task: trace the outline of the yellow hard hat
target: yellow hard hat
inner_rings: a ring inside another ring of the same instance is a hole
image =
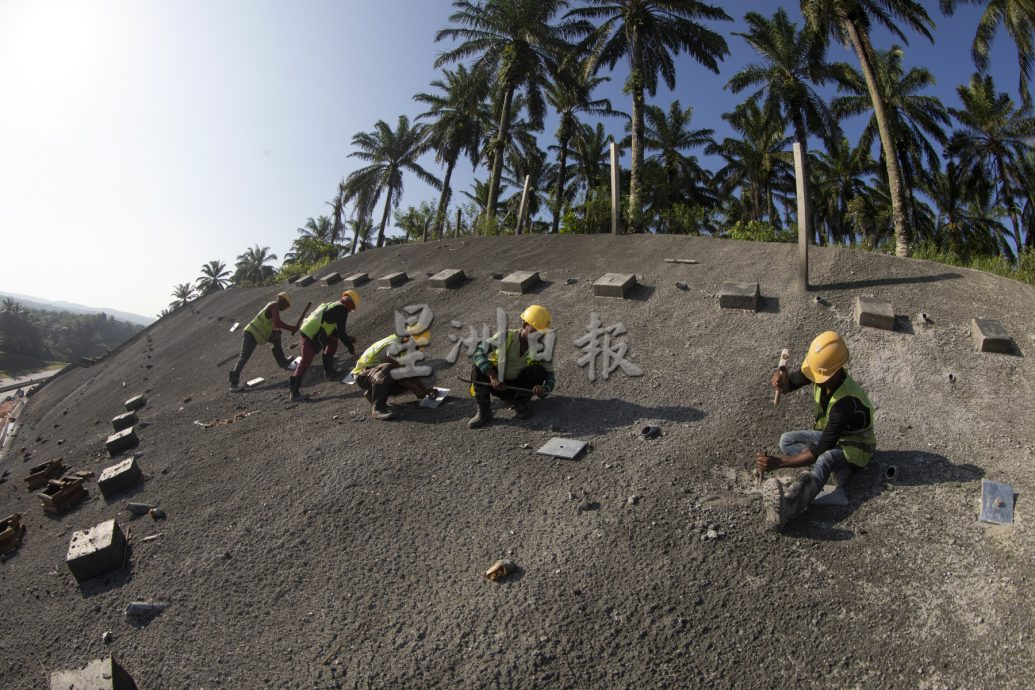
[[[849,360],[849,352],[846,344],[836,332],[826,331],[817,336],[810,345],[805,359],[801,366],[801,370],[804,376],[815,383],[820,384],[824,383],[837,373]]]
[[[277,294],[278,300],[285,302],[286,308],[290,308],[291,304],[291,298],[287,292],[281,292]]]
[[[426,329],[416,333],[411,333],[409,336],[415,345],[420,348],[426,347],[430,344],[431,338],[431,334],[430,330]]]
[[[347,297],[351,299],[356,309],[358,309],[360,305],[360,299],[358,293],[354,290],[350,289],[343,292],[341,296],[342,303]]]
[[[551,324],[551,314],[546,308],[539,305],[531,305],[522,312],[520,319],[529,324],[537,331],[542,331],[548,329]]]

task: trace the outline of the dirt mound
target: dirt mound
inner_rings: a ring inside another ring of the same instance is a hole
[[[164,319],[97,365],[64,373],[30,400],[1,468],[12,472],[0,487],[0,517],[20,511],[28,528],[24,545],[0,566],[0,610],[8,633],[0,657],[4,687],[48,687],[43,671],[78,667],[112,652],[143,688],[369,687],[1032,686],[1032,534],[1025,523],[1026,498],[1035,487],[1033,288],[977,272],[869,253],[819,248],[812,251],[812,293],[794,289],[796,247],[677,237],[520,237],[453,240],[363,253],[320,272],[409,273],[411,281],[390,291],[361,286],[362,306],[348,322],[361,348],[392,331],[392,309],[426,302],[434,312],[432,357],[437,381],[455,396],[437,411],[396,399],[397,422],[375,422],[355,388],[309,377],[310,403],[290,404],[285,378],[265,349],[257,350],[242,377],[267,380],[244,394],[227,392],[227,373],[240,345],[240,330],[274,290],[233,290],[207,297]],[[749,470],[755,448],[774,449],[781,431],[810,426],[812,402],[800,391],[774,407],[767,379],[785,346],[799,362],[812,336],[826,328],[841,331],[853,352],[849,368],[875,402],[880,452],[849,486],[850,506],[810,508],[783,536],[767,534]],[[524,422],[499,405],[493,426],[470,432],[464,424],[475,408],[455,377],[470,373],[465,351],[454,366],[443,361],[457,341],[495,321],[498,306],[512,319],[532,300],[553,311],[559,386]],[[90,480],[89,499],[59,518],[46,517],[21,480],[29,466],[62,456],[68,467],[97,471],[111,464],[103,444],[125,399],[142,392],[148,398],[138,429],[144,484],[107,502]],[[131,554],[124,570],[77,585],[64,562],[72,533],[114,517],[130,532]],[[644,371],[638,378],[617,371],[591,382],[574,341],[585,334],[594,312],[603,327],[624,324],[628,360]],[[981,478],[1010,482],[1022,498],[1013,527],[977,522]],[[969,334],[972,318],[999,319],[1018,343],[1012,355],[976,353]],[[857,295],[873,295],[894,305],[897,328],[886,331],[854,326],[851,309]],[[759,282],[764,301],[758,313],[720,310],[716,293],[726,280]],[[591,283],[606,272],[636,273],[641,285],[627,300],[592,297]],[[493,275],[537,269],[546,281],[529,296],[503,295]],[[557,461],[534,452],[551,436],[580,438],[591,446],[575,461]],[[315,285],[296,289],[288,319],[341,291]],[[147,624],[124,618],[128,602],[166,602],[169,607]],[[469,280],[453,291],[429,287],[428,273],[461,267]],[[129,514],[127,500],[157,504],[169,515],[163,522]],[[495,584],[483,576],[493,561],[506,558],[521,569]],[[660,438],[640,439],[644,424],[660,425]],[[698,259],[696,266],[664,263],[665,257]]]

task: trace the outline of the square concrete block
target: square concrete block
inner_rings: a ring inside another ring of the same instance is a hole
[[[111,422],[114,430],[116,431],[120,431],[133,426],[138,422],[138,418],[134,411],[124,413],[112,418]]]
[[[510,294],[523,294],[537,285],[541,282],[540,276],[538,272],[528,271],[516,271],[501,280],[501,291]]]
[[[637,283],[635,275],[631,274],[608,273],[603,276],[593,283],[592,289],[595,296],[614,297],[625,298],[629,292],[635,287]]]
[[[857,324],[861,326],[865,326],[887,330],[894,330],[895,315],[891,304],[871,296],[857,296],[854,308],[854,317]]]
[[[137,690],[137,686],[129,674],[111,657],[91,661],[84,669],[56,671],[50,675],[50,690]]]
[[[145,397],[142,395],[138,395],[125,401],[124,406],[127,411],[132,412],[136,411],[146,406],[147,402]]]
[[[408,280],[408,275],[404,272],[396,272],[394,273],[388,274],[378,279],[376,283],[377,287],[382,288],[391,288],[402,284]]]
[[[445,269],[432,276],[429,278],[429,282],[432,287],[446,289],[455,287],[464,281],[466,277],[462,269]]]
[[[343,284],[350,288],[358,287],[368,282],[369,282],[369,275],[364,272],[359,272],[351,275],[344,279]]]
[[[306,287],[314,283],[316,279],[314,275],[310,274],[305,276],[300,277],[295,283],[296,286],[301,287]]]
[[[295,275],[288,278],[286,282],[290,285],[296,283],[300,276]]]
[[[760,291],[758,283],[751,283],[727,281],[722,284],[719,293],[719,304],[722,309],[739,309],[757,311],[760,303]]]
[[[327,286],[329,286],[341,282],[342,276],[337,272],[333,272],[328,274],[322,278],[322,283]]]
[[[110,456],[114,456],[121,452],[128,450],[137,446],[139,441],[135,433],[135,427],[130,427],[109,436],[106,441],[106,447]]]
[[[1013,339],[999,321],[986,319],[972,319],[971,334],[978,352],[1009,353],[1013,350]]]
[[[135,458],[130,458],[112,466],[105,468],[101,473],[98,479],[98,487],[104,498],[110,498],[123,491],[133,487],[142,482],[143,476]]]
[[[75,532],[71,539],[66,559],[67,565],[78,582],[82,582],[111,571],[120,569],[124,561],[127,543],[124,534],[116,521],[112,519],[84,531]]]

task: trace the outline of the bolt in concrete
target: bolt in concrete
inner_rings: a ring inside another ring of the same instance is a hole
[[[625,298],[630,291],[635,287],[637,283],[635,275],[631,274],[608,273],[603,276],[593,283],[592,289],[595,296],[612,297]]]
[[[133,487],[142,482],[143,476],[135,458],[130,458],[112,466],[105,468],[101,473],[98,479],[98,487],[104,498],[110,498],[125,490]]]
[[[133,426],[138,423],[138,418],[134,411],[124,413],[112,418],[111,422],[114,430],[116,431],[120,431]]]
[[[727,281],[720,286],[719,301],[720,308],[729,309],[737,309],[757,311],[760,303],[760,291],[758,283],[739,282]]]
[[[537,285],[541,282],[540,276],[538,272],[530,271],[517,271],[512,273],[502,280],[501,287],[501,291],[508,294],[523,294]]]
[[[894,330],[895,314],[891,304],[871,296],[857,296],[854,307],[854,318],[857,325],[887,330]]]
[[[146,398],[142,395],[138,395],[125,401],[124,406],[127,411],[132,412],[136,411],[144,407],[147,403]]]
[[[454,288],[463,282],[466,277],[462,269],[444,269],[429,278],[429,283],[431,287],[445,289]]]
[[[392,288],[402,284],[408,280],[408,275],[404,272],[395,272],[381,277],[376,282],[376,286],[379,288]]]
[[[135,433],[135,427],[129,427],[108,437],[106,441],[106,447],[110,456],[114,456],[123,451],[136,447],[139,441]]]
[[[92,528],[74,533],[71,539],[65,562],[78,582],[83,582],[97,576],[121,568],[125,557],[126,541],[124,534],[116,521],[111,519]]]
[[[1009,353],[1013,350],[1013,340],[1000,321],[987,319],[972,319],[971,334],[978,352]]]

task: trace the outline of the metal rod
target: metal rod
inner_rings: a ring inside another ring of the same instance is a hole
[[[479,386],[487,386],[491,388],[492,384],[488,382],[475,381],[458,377],[459,380],[463,382]],[[504,383],[507,390],[532,394],[534,392],[530,389],[515,387]]]

